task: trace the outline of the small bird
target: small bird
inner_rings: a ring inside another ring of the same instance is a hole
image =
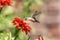
[[[35,17],[40,16],[41,12],[38,13],[36,10],[35,13],[30,17],[25,18],[25,20],[33,22],[41,23],[37,20],[37,18]]]

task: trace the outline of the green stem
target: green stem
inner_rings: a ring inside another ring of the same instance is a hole
[[[0,9],[0,13],[1,15],[2,8]]]
[[[29,35],[28,40],[30,40],[30,36]]]
[[[14,40],[16,40],[18,36],[19,31],[20,30],[16,29],[15,36]]]

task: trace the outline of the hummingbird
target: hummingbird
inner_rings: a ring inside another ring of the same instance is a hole
[[[40,23],[40,21],[38,21],[36,17],[40,16],[41,12],[34,11],[36,12],[30,17],[25,18],[25,20],[29,20],[28,21]]]

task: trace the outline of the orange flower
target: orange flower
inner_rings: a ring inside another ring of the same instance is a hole
[[[21,19],[17,17],[17,19],[16,17],[13,21],[13,24],[16,25],[17,30],[18,29],[23,29],[21,30],[27,34],[29,32],[30,32],[31,29],[29,25]]]

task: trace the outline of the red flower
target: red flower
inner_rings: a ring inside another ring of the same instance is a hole
[[[12,1],[13,0],[0,0],[0,8],[1,8],[6,5],[10,5]]]
[[[13,24],[16,25],[17,30],[18,29],[23,29],[21,30],[27,34],[29,32],[30,32],[31,29],[29,25],[21,19],[20,18],[16,18],[13,20]]]

